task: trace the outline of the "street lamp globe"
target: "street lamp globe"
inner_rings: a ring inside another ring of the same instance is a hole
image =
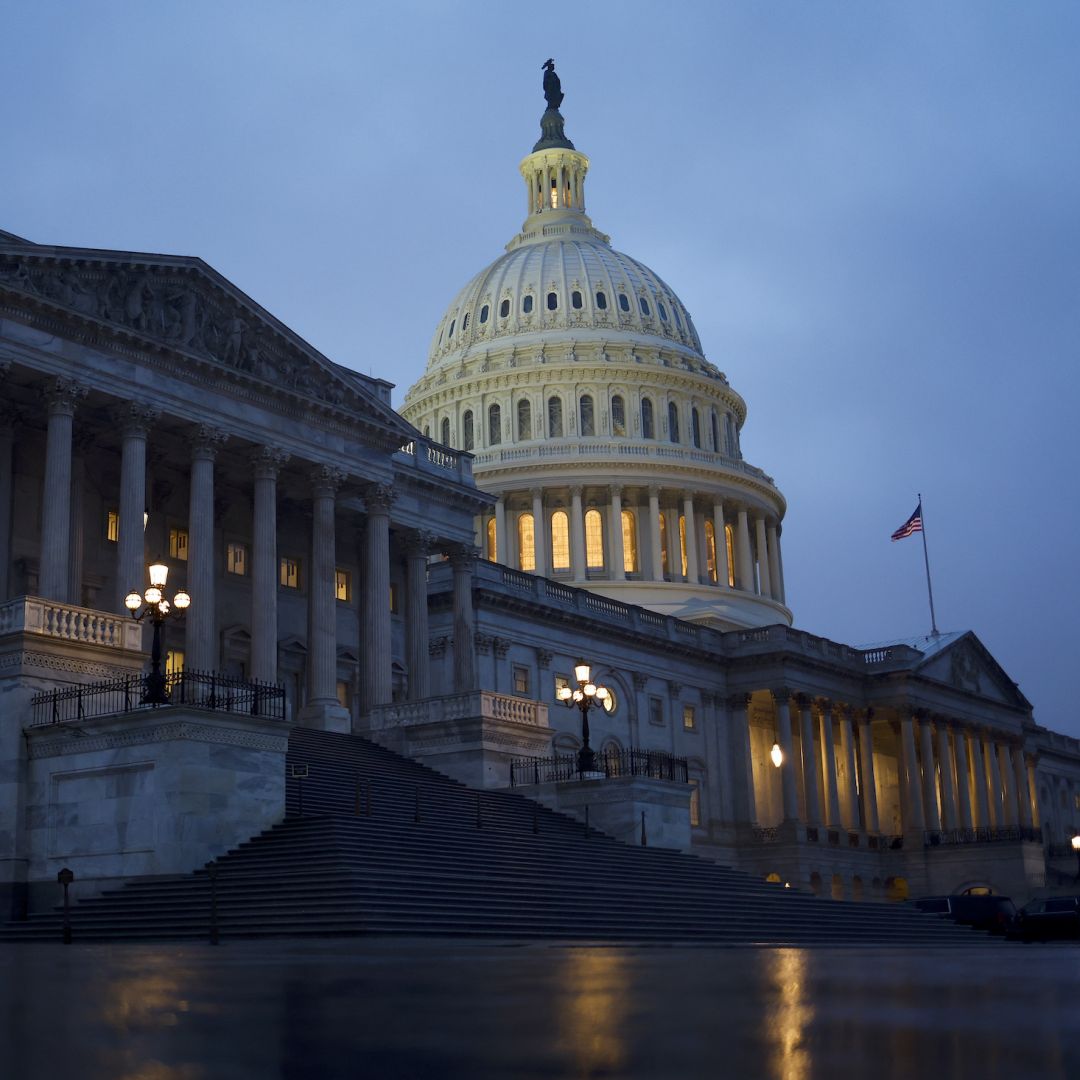
[[[162,560],[157,560],[148,566],[148,572],[149,578],[152,587],[156,587],[160,590],[164,588],[167,582],[169,567]]]
[[[1071,839],[1071,844],[1073,849],[1080,855],[1080,835],[1074,835]]]
[[[126,607],[129,611],[134,612],[139,608],[142,603],[142,598],[137,591],[132,591],[127,594],[124,602]]]
[[[180,590],[175,594],[173,604],[178,611],[185,611],[190,605],[191,600],[189,595],[185,590]]]
[[[775,741],[770,752],[770,757],[775,767],[779,769],[782,765],[784,758],[783,752],[778,742]]]

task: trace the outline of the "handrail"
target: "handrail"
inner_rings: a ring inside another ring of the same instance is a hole
[[[685,783],[689,782],[688,759],[658,750],[626,749],[608,749],[596,755],[597,773],[603,773],[603,779],[631,776],[638,776]],[[579,775],[579,759],[575,753],[541,758],[513,758],[510,763],[510,787],[572,780]]]

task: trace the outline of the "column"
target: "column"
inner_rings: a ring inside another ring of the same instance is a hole
[[[715,502],[713,509],[713,519],[716,549],[717,583],[722,588],[729,588],[729,572],[725,522],[722,502]]]
[[[1037,795],[1038,791],[1036,777],[1036,765],[1035,758],[1027,755],[1023,755],[1027,776],[1027,789],[1032,816],[1032,828],[1039,828],[1041,823],[1038,800]]]
[[[770,595],[777,600],[782,600],[780,581],[780,574],[778,556],[778,542],[776,526],[769,523],[766,528],[770,590]]]
[[[416,702],[430,695],[428,604],[427,575],[429,554],[433,548],[435,537],[431,533],[420,531],[410,535],[406,543],[407,573],[406,622],[407,656],[409,677],[408,688],[408,699]]]
[[[68,603],[70,540],[70,507],[73,418],[77,402],[86,395],[86,390],[70,380],[54,379],[44,392],[48,413],[45,471],[42,495],[40,563],[38,593],[42,598]]]
[[[186,616],[185,667],[194,672],[211,672],[218,666],[214,564],[214,464],[217,452],[227,437],[225,433],[201,424],[192,436],[192,460],[190,473],[188,591],[191,596],[191,604]]]
[[[667,541],[668,565],[668,572],[670,580],[674,582],[682,580],[682,551],[678,523],[679,514],[674,508],[668,507],[661,510],[664,516]]]
[[[738,589],[749,592],[753,592],[754,586],[753,567],[751,557],[749,534],[746,509],[738,509],[735,551],[737,568],[736,577],[736,585]]]
[[[1005,827],[1016,828],[1019,824],[1019,812],[1017,802],[1015,779],[1012,766],[1009,744],[999,742],[996,747],[1002,791],[1003,809],[1003,823]]]
[[[0,604],[11,597],[11,583],[10,576],[12,557],[11,543],[13,496],[13,474],[16,413],[10,405],[0,405]],[[6,371],[6,366],[0,363],[0,378]]]
[[[1023,752],[1020,744],[1012,744],[1009,749],[1014,787],[1016,794],[1019,819],[1019,826],[1024,829],[1030,829],[1034,826],[1032,822],[1031,801],[1028,786],[1027,772],[1024,763]]]
[[[847,783],[845,789],[845,804],[844,808],[847,821],[846,827],[852,830],[858,830],[860,826],[858,799],[858,782],[856,776],[856,759],[852,721],[852,710],[850,706],[843,706],[840,719],[842,743],[844,748]]]
[[[733,695],[727,699],[730,721],[730,744],[733,763],[733,773],[735,820],[737,824],[753,824],[756,820],[756,806],[749,727],[749,714],[750,694],[743,693]]]
[[[991,813],[994,828],[1001,829],[1006,826],[1002,795],[1002,782],[997,751],[997,745],[991,736],[984,746],[984,751],[989,769],[989,796]]]
[[[251,456],[253,475],[253,522],[251,620],[251,676],[254,680],[278,683],[277,654],[278,642],[277,605],[279,578],[277,543],[276,487],[279,470],[288,459],[287,452],[274,447],[261,446]]]
[[[859,713],[859,753],[861,769],[861,781],[865,819],[864,825],[867,832],[876,833],[880,831],[873,750],[872,711],[868,709]]]
[[[367,516],[365,554],[365,575],[363,613],[367,637],[365,641],[363,699],[366,711],[375,706],[391,703],[392,698],[392,650],[390,592],[390,562],[389,539],[390,511],[394,496],[393,488],[384,484],[372,484],[364,491]],[[504,541],[501,534],[497,541],[501,555]]]
[[[686,490],[682,494],[684,523],[686,542],[687,566],[687,581],[697,585],[700,581],[700,575],[697,545],[697,530],[694,509],[693,494]]]
[[[765,523],[764,518],[756,517],[755,521],[756,547],[758,572],[759,594],[765,597],[771,596],[771,584],[768,559]]]
[[[838,829],[842,823],[839,800],[837,777],[837,763],[833,728],[832,707],[831,702],[825,700],[821,706],[821,714],[820,718],[822,737],[821,741],[826,791],[827,825]]]
[[[958,724],[952,724],[956,773],[956,788],[959,822],[959,828],[969,830],[974,827],[970,794],[970,771],[966,731]]]
[[[582,488],[579,484],[570,488],[571,500],[570,525],[571,555],[573,578],[574,582],[583,582],[587,579],[582,502]]]
[[[905,806],[907,811],[907,819],[903,823],[904,831],[923,831],[925,827],[925,820],[923,812],[923,801],[919,790],[918,765],[916,757],[912,713],[908,710],[901,712],[900,729],[903,781],[906,794]]]
[[[475,672],[474,615],[472,591],[472,580],[475,552],[467,547],[452,551],[450,556],[453,578],[453,635],[454,689],[456,693],[475,689]]]
[[[932,726],[929,718],[921,716],[919,720],[921,751],[922,781],[922,793],[926,826],[928,830],[936,832],[941,830],[941,821],[938,804],[936,774],[934,759],[933,736]]]
[[[502,564],[508,564],[508,552],[509,554],[505,499],[502,495],[496,499],[495,508],[496,534],[496,550],[494,554],[494,560]]]
[[[993,828],[993,821],[990,814],[989,796],[984,755],[983,741],[980,732],[977,730],[972,733],[972,744],[974,783],[974,788],[978,812],[977,828]]]
[[[144,586],[146,555],[144,537],[144,517],[148,504],[146,496],[146,450],[148,430],[160,415],[157,409],[130,402],[114,411],[113,421],[121,430],[121,465],[115,607],[117,611],[125,612],[124,599],[131,590],[142,592]]]
[[[786,690],[774,690],[773,694],[778,730],[778,739],[783,755],[783,760],[780,771],[782,784],[783,806],[784,821],[798,821],[798,810],[797,791],[789,701],[790,693]]]
[[[608,488],[610,500],[609,512],[610,564],[610,576],[612,580],[625,580],[623,535],[622,530],[622,515],[621,488],[617,485],[612,485]]]
[[[659,501],[660,489],[656,487],[648,487],[649,511],[649,533],[652,581],[662,581],[664,577],[660,531],[660,518]]]
[[[819,758],[815,751],[814,732],[814,721],[810,699],[804,695],[800,695],[797,699],[800,710],[804,790],[806,809],[806,824],[819,824],[824,820],[823,816],[818,779]]]
[[[543,490],[537,486],[530,490],[532,505],[535,551],[535,573],[545,577],[550,576],[549,565],[549,555],[545,513],[544,515]]]
[[[959,827],[954,770],[953,752],[950,744],[948,723],[942,718],[936,719],[938,750],[938,761],[941,777],[941,790],[943,825],[946,830],[955,830]]]

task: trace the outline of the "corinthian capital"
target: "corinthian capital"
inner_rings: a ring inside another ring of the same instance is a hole
[[[160,417],[160,412],[158,408],[135,401],[128,401],[111,409],[111,420],[124,436],[138,436],[145,437],[152,426]]]
[[[219,448],[228,440],[229,434],[208,424],[199,424],[193,433],[191,441],[193,459],[215,460]]]
[[[395,496],[393,488],[390,484],[375,483],[370,485],[365,489],[364,496],[368,513],[388,514],[392,506]]]
[[[406,555],[414,557],[426,557],[436,550],[438,541],[436,534],[425,530],[414,530],[407,535],[405,543]]]
[[[266,445],[255,448],[250,455],[250,459],[255,479],[276,479],[281,468],[288,462],[290,455],[287,451],[277,447]]]
[[[73,380],[58,377],[49,381],[41,391],[47,404],[50,415],[73,415],[78,402],[86,396],[88,392],[87,388]]]
[[[321,464],[313,467],[309,474],[310,480],[314,494],[334,494],[345,479],[345,475],[343,471],[335,466],[326,464]]]

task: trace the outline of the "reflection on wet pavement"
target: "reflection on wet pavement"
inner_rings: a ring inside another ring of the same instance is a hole
[[[76,1077],[80,1080],[308,1080],[312,1078],[511,1078],[598,1077],[655,1078],[720,1077],[792,1080],[865,1076],[1072,1080],[1080,1075],[1080,948],[999,946],[971,951],[630,948],[383,941],[228,943],[217,949],[204,946],[11,945],[0,948],[0,1075],[7,1080]]]

